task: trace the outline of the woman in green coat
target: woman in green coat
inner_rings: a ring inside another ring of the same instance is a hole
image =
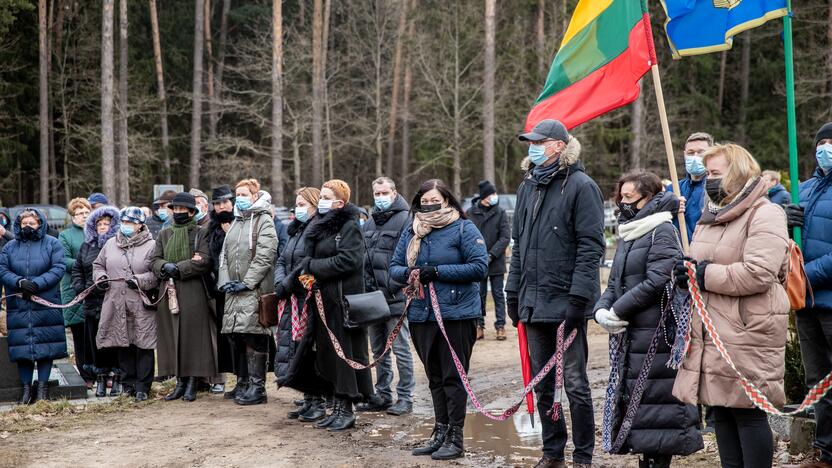
[[[85,242],[84,226],[91,211],[91,206],[86,198],[73,198],[66,207],[72,222],[59,235],[59,239],[64,251],[64,262],[66,266],[66,272],[61,280],[60,289],[62,303],[67,304],[77,296],[72,284],[71,273],[81,246]],[[97,376],[92,370],[92,357],[86,353],[84,324],[85,320],[83,308],[83,304],[78,304],[72,307],[63,309],[64,325],[70,329],[72,335],[76,367],[90,389]]]

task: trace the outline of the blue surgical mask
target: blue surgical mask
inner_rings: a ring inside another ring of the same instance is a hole
[[[158,218],[163,222],[168,220],[169,216],[168,210],[166,209],[159,209],[157,213]]]
[[[499,200],[499,196],[496,194],[492,194],[488,199],[491,206],[495,206],[497,205]]]
[[[120,226],[120,232],[126,237],[131,237],[135,234],[135,230],[132,226],[128,226],[123,224],[121,225]]]
[[[706,169],[702,162],[702,156],[685,156],[685,164],[686,172],[690,175],[698,177],[703,175],[706,173]]]
[[[388,196],[380,196],[378,197],[374,197],[374,201],[375,207],[382,211],[389,210],[392,205],[392,197]]]
[[[199,221],[201,221],[207,214],[208,213],[202,212],[202,210],[198,208],[197,209],[196,220]]]
[[[296,205],[295,212],[295,217],[298,221],[302,223],[306,223],[309,219],[309,214],[307,210],[307,208],[301,207],[297,207]]]
[[[318,211],[320,214],[324,214],[330,211],[332,207],[334,200],[330,200],[320,199],[318,203]]]
[[[832,144],[826,143],[827,144],[819,145],[816,149],[816,157],[819,167],[827,174],[832,168]]]
[[[362,219],[359,219],[359,223],[360,227],[363,227],[365,224],[366,220]]]
[[[252,205],[251,197],[242,196],[238,196],[235,201],[235,205],[237,209],[241,211],[245,211],[249,209]]]
[[[530,143],[528,153],[529,161],[536,166],[538,166],[545,162],[548,158],[545,154],[545,145],[531,144]]]

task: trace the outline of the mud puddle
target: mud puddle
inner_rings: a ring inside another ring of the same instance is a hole
[[[525,413],[515,413],[508,421],[494,421],[478,413],[467,413],[464,430],[465,448],[469,454],[492,455],[499,465],[532,465],[540,458],[542,444],[540,420],[536,413],[533,428],[529,415]],[[430,437],[434,426],[433,419],[420,419],[419,424],[405,428],[392,426],[383,419],[375,419],[368,431],[368,436],[377,440],[389,439],[400,444],[417,446]]]

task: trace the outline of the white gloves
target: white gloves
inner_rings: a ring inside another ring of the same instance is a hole
[[[624,332],[629,323],[623,320],[616,315],[613,310],[600,309],[595,312],[595,321],[610,334],[618,334]]]

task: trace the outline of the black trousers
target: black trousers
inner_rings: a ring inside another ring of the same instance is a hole
[[[148,393],[154,378],[155,362],[154,349],[145,349],[139,348],[134,345],[130,345],[129,347],[117,349],[119,365],[122,373],[122,382],[126,385],[131,386],[138,392],[143,392]]]
[[[118,373],[118,354],[115,348],[110,348],[98,349],[96,342],[96,336],[98,331],[99,319],[87,317],[85,320],[86,350],[97,374],[108,374],[112,371]]]
[[[467,394],[450,353],[448,346],[436,322],[411,323],[410,326],[413,343],[418,355],[424,366],[432,398],[436,423],[464,426],[467,402]],[[449,338],[466,372],[468,371],[471,355],[476,339],[477,318],[462,320],[446,320],[444,325]]]
[[[805,382],[808,388],[815,385],[832,370],[832,310],[816,308],[808,308],[797,312],[796,321],[803,364],[805,372]],[[814,447],[821,451],[821,460],[832,463],[832,395],[827,394],[815,404],[816,435]]]
[[[269,342],[273,341],[270,335],[261,334],[239,333],[232,333],[227,335],[231,344],[232,360],[235,375],[239,378],[249,378],[246,356],[247,350],[249,348],[256,352],[263,353],[270,353],[270,347]]]
[[[75,355],[75,364],[81,377],[86,381],[95,381],[96,377],[95,373],[91,371],[92,363],[87,351],[87,347],[85,331],[85,323],[82,322],[69,326],[73,340],[74,351]]]
[[[722,468],[763,468],[772,466],[774,449],[772,434],[766,414],[762,410],[755,408],[740,408],[712,407],[715,424],[716,439]]]

